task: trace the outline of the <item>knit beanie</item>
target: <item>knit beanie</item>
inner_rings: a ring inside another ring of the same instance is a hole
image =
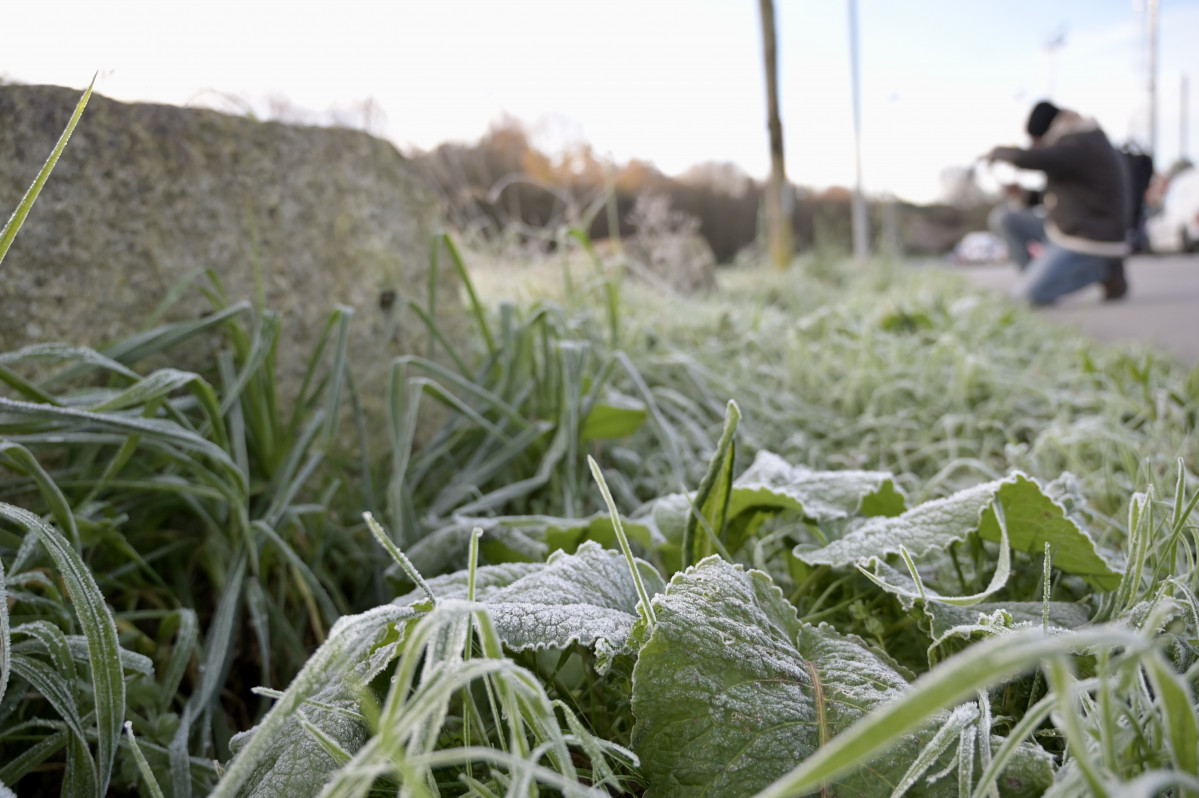
[[[1058,107],[1047,101],[1040,101],[1034,107],[1029,115],[1026,128],[1029,135],[1035,138],[1039,138],[1047,132],[1059,111]]]

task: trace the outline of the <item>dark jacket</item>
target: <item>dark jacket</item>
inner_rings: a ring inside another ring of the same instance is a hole
[[[1061,114],[1034,148],[1028,150],[1011,147],[996,148],[991,155],[995,159],[1007,161],[1020,168],[1041,171],[1046,175],[1044,204],[1047,211],[1046,234],[1050,241],[1072,251],[1103,256],[1120,256],[1126,253],[1130,199],[1127,176],[1122,159],[1094,120],[1072,115]]]

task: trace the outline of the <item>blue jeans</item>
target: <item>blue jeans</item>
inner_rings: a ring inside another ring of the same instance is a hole
[[[1032,209],[1012,208],[1005,203],[997,206],[993,209],[988,219],[989,227],[1004,240],[1008,248],[1009,257],[1022,271],[1027,268],[1032,259],[1029,249],[1029,244],[1035,241],[1043,244],[1046,240],[1043,217]]]
[[[1049,305],[1059,297],[1103,280],[1107,277],[1109,264],[1113,259],[1109,257],[1084,254],[1068,250],[1049,242],[1038,257],[1029,264],[1014,291],[1014,295],[1035,305]]]

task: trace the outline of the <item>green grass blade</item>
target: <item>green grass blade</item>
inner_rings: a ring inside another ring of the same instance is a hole
[[[735,401],[729,401],[723,431],[697,492],[692,511],[689,515],[683,532],[682,553],[682,568],[688,568],[715,550],[703,544],[718,540],[723,544],[727,544],[727,513],[732,487],[735,452],[735,433],[741,417],[740,410]],[[699,533],[704,530],[709,530],[713,540]]]
[[[904,695],[869,714],[834,738],[796,768],[759,793],[755,798],[787,798],[815,791],[828,780],[870,762],[873,757],[883,752],[904,734],[928,722],[936,713],[957,703],[976,692],[1034,667],[1047,659],[1094,646],[1125,646],[1131,649],[1145,648],[1151,642],[1119,626],[1095,626],[1067,635],[1047,637],[1038,629],[1004,634],[974,645],[919,678]]]
[[[686,472],[679,444],[680,435],[666,418],[647,383],[627,353],[617,351],[614,355],[617,361],[633,382],[641,399],[649,410],[650,415],[659,434],[659,439],[665,450],[674,475],[675,483],[680,486],[686,484]]]
[[[91,672],[97,734],[97,781],[101,794],[106,790],[111,776],[125,711],[125,687],[119,655],[119,643],[115,622],[91,573],[78,553],[63,534],[29,512],[5,503],[0,503],[0,516],[36,534],[54,561],[68,589],[87,643]]]
[[[35,402],[61,406],[61,402],[53,396],[14,372],[0,362],[0,381],[13,388],[26,399]]]
[[[337,337],[329,377],[330,390],[327,402],[327,409],[325,436],[325,447],[328,451],[333,448],[341,418],[341,409],[344,388],[348,371],[348,339],[350,322],[354,311],[351,307],[338,307],[338,318]]]
[[[172,285],[141,325],[140,331],[144,332],[155,327],[173,304],[191,289],[193,283],[200,277],[204,276],[205,270],[201,268],[197,268],[190,271]]]
[[[132,722],[127,721],[124,726],[130,748],[133,754],[135,761],[144,783],[153,798],[165,798],[162,790],[133,732]]]
[[[252,339],[250,348],[234,383],[225,387],[220,403],[220,415],[226,414],[232,405],[240,400],[242,393],[254,377],[258,376],[271,354],[277,342],[282,324],[282,318],[278,313],[268,312],[263,314],[256,333]]]
[[[634,581],[639,597],[640,608],[650,626],[656,625],[657,619],[649,597],[637,567],[620,516],[602,473],[598,465],[589,454],[587,460],[592,474],[600,490],[610,515],[613,526]]]
[[[490,328],[487,322],[485,310],[478,297],[469,273],[466,268],[460,253],[448,234],[442,233],[434,237],[433,247],[444,246],[447,251],[467,293],[471,311],[477,323],[489,354],[494,354],[496,350],[495,341]],[[431,256],[436,259],[436,250]]]
[[[196,719],[204,716],[212,703],[219,698],[218,689],[231,656],[237,624],[248,557],[243,548],[230,568],[226,583],[221,588],[221,596],[205,636],[199,683],[184,708],[177,728],[168,749],[169,753],[172,789],[175,796],[191,796],[191,774],[188,744],[192,725]]]
[[[199,636],[197,616],[194,610],[185,608],[176,611],[179,626],[174,643],[171,648],[171,655],[164,672],[158,707],[161,713],[165,713],[176,695],[197,646]]]
[[[609,333],[609,345],[614,351],[620,347],[620,310],[621,306],[619,284],[604,274],[602,262],[596,253],[587,234],[582,230],[575,228],[569,231],[568,235],[580,243],[591,260],[602,282],[605,294],[605,305],[608,317]]]
[[[1146,669],[1161,709],[1165,727],[1165,741],[1172,755],[1172,763],[1175,768],[1192,776],[1199,777],[1199,721],[1196,717],[1195,700],[1189,684],[1169,667],[1160,654],[1155,652],[1146,658]],[[1195,798],[1196,793],[1188,790],[1182,794],[1187,798]]]
[[[96,427],[126,435],[140,435],[196,455],[202,455],[218,467],[221,474],[213,474],[234,505],[243,505],[248,488],[245,476],[224,450],[212,442],[175,423],[159,419],[138,418],[125,415],[95,413],[70,408],[54,407],[0,398],[0,414],[9,414],[11,418],[30,424],[51,424],[60,430],[70,428],[73,440],[82,440],[84,430]],[[12,434],[18,425],[7,426],[0,415],[0,432]]]
[[[217,327],[251,309],[249,301],[242,301],[219,309],[199,319],[169,324],[130,336],[103,348],[100,353],[122,363],[131,363],[161,352]]]
[[[4,705],[4,695],[8,688],[8,676],[11,672],[12,666],[12,635],[8,625],[8,589],[4,574],[4,561],[0,560],[0,706]]]
[[[32,478],[37,485],[53,517],[66,532],[75,550],[81,551],[80,536],[74,515],[60,487],[50,476],[30,451],[21,445],[0,440],[0,464]]]
[[[14,784],[63,748],[68,742],[70,733],[61,722],[39,721],[38,725],[56,730],[0,766],[0,784]],[[20,726],[5,730],[10,734],[18,733],[24,730]]]
[[[380,524],[376,521],[371,513],[365,512],[363,517],[370,531],[380,545],[399,566],[404,570],[406,574],[427,596],[431,606],[436,605],[436,598],[428,583],[410,561],[390,538]]]
[[[410,299],[406,299],[403,306],[417,314],[430,336],[431,346],[434,341],[440,344],[456,368],[462,373],[467,373],[469,369],[465,361],[426,309]]]
[[[11,639],[7,587],[3,563],[0,559],[0,705],[2,705],[10,676],[11,660]]]
[[[2,262],[11,244],[52,171],[79,121],[91,95],[95,77],[79,100],[71,118],[47,160],[0,233],[0,262]]]
[[[279,534],[274,528],[263,521],[254,521],[253,525],[255,529],[264,534],[275,546],[294,570],[298,577],[297,583],[314,611],[319,607],[321,617],[311,618],[313,625],[319,625],[323,619],[325,625],[331,625],[341,614],[318,577],[297,553]],[[318,626],[316,630],[319,638],[323,638],[323,626]]]

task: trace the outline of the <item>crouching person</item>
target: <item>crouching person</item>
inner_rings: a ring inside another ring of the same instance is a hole
[[[1128,291],[1123,259],[1127,251],[1127,225],[1130,197],[1123,160],[1094,120],[1044,101],[1032,108],[1026,128],[1032,142],[1030,148],[996,147],[988,154],[989,161],[1004,161],[1022,169],[1044,172],[1045,245],[1023,271],[1015,293],[1034,305],[1048,305],[1061,296],[1100,282],[1107,300],[1121,299]]]

